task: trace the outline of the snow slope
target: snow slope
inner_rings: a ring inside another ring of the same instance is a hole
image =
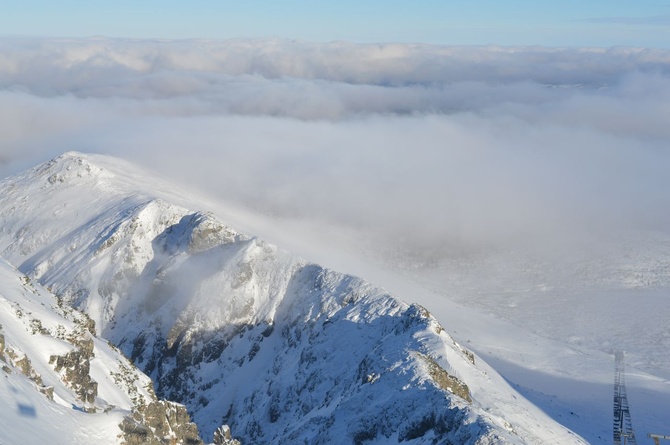
[[[540,261],[540,257],[518,250],[480,257],[451,258],[448,263],[423,267],[419,264],[385,264],[367,259],[374,251],[361,251],[369,246],[364,240],[335,238],[335,244],[324,243],[324,238],[302,229],[304,243],[291,245],[293,249],[308,257],[363,276],[395,294],[408,296],[415,302],[427,307],[456,340],[476,352],[520,392],[553,418],[594,444],[608,444],[612,442],[613,348],[618,347],[626,351],[627,387],[634,427],[642,444],[648,432],[667,431],[670,424],[670,382],[667,375],[667,340],[669,336],[667,310],[667,272],[670,268],[666,238],[660,234],[627,234],[608,246],[590,244],[565,246],[573,263]],[[273,233],[273,226],[267,225],[264,233]],[[360,249],[350,250],[352,243]],[[646,277],[641,281],[630,277]],[[556,264],[564,268],[557,271]]]
[[[670,423],[670,359],[667,353],[670,343],[670,325],[666,310],[670,286],[670,245],[667,235],[660,232],[627,232],[607,237],[569,242],[548,252],[526,247],[459,257],[445,258],[430,265],[397,264],[388,268],[409,281],[420,283],[424,290],[413,293],[417,302],[428,306],[439,320],[450,328],[454,337],[478,353],[521,392],[556,419],[593,443],[612,443],[612,417],[613,349],[626,351],[627,382],[633,425],[642,444],[647,433],[668,431]],[[365,274],[397,292],[404,292],[402,286],[394,287],[386,275]]]
[[[59,303],[56,298],[0,258],[0,333],[4,343],[0,351],[3,370],[0,380],[0,392],[3,402],[1,412],[3,426],[0,430],[0,443],[115,444],[120,442],[119,424],[141,400],[149,401],[155,399],[150,388],[152,382],[115,349],[89,332],[89,319],[83,314]],[[54,356],[64,356],[87,346],[91,348],[92,354],[85,371],[96,384],[81,388],[86,382],[67,374],[77,369],[62,369],[57,372]]]
[[[119,346],[140,367],[153,378],[159,396],[185,403],[207,440],[224,423],[245,443],[293,442],[320,443],[384,443],[402,441],[410,443],[580,443],[584,441],[532,405],[477,356],[459,346],[424,307],[408,304],[366,281],[309,263],[257,238],[246,237],[220,222],[213,214],[192,211],[178,205],[186,201],[183,196],[124,163],[105,157],[70,153],[0,183],[0,253],[15,266],[94,319],[99,333]]]

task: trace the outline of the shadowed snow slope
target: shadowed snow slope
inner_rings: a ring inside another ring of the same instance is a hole
[[[0,182],[0,254],[20,270],[93,319],[100,334],[118,346],[140,368],[152,377],[159,396],[185,404],[206,439],[211,440],[216,429],[227,423],[242,443],[479,443],[583,443],[581,439],[546,416],[512,389],[490,366],[457,344],[423,306],[410,305],[359,278],[338,273],[305,261],[259,239],[240,234],[208,213],[191,211],[174,204],[186,202],[156,181],[116,159],[68,152],[57,159]]]

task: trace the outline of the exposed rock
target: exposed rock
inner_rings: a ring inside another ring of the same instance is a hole
[[[192,219],[193,228],[191,232],[188,248],[189,253],[194,254],[202,252],[218,245],[233,242],[235,241],[237,234],[232,230],[221,223],[214,218],[210,214],[206,213],[197,212]]]
[[[30,375],[32,368],[31,362],[27,356],[25,356],[17,361],[16,360],[15,366],[25,375]]]
[[[217,429],[214,433],[214,437],[213,441],[214,445],[241,445],[240,441],[233,438],[231,434],[230,427],[227,425],[223,425]]]
[[[134,406],[146,405],[146,398],[138,390],[136,385],[138,378],[137,370],[133,365],[127,366],[120,362],[119,367],[119,372],[115,372],[111,371],[110,374],[117,385],[125,389],[129,396]],[[155,395],[153,391],[153,387],[150,385],[146,388],[150,396],[155,399]]]
[[[53,355],[50,358],[49,363],[54,365],[56,371],[62,374],[64,382],[73,389],[79,398],[86,404],[93,404],[97,396],[97,391],[98,383],[93,380],[90,375],[90,360],[93,356],[93,341],[90,339],[81,339],[75,342],[78,349],[61,356]],[[87,411],[96,410],[92,407],[88,407]]]
[[[166,444],[177,445],[204,445],[199,436],[198,428],[191,420],[184,406],[176,403],[165,401],[155,401],[148,405],[137,407],[131,415],[125,417],[123,421],[119,426],[123,433],[123,445],[162,445]],[[233,442],[223,442],[227,444],[233,445]]]
[[[33,319],[30,321],[31,333],[34,335],[38,333],[44,335],[50,335],[49,331],[45,328],[42,325],[41,321],[38,319]]]
[[[45,395],[48,399],[53,401],[54,397],[54,390],[53,386],[44,386],[46,387],[42,387],[39,389],[41,393]]]
[[[470,351],[465,349],[463,349],[463,352],[466,357],[471,364],[475,365],[475,358],[474,354]]]
[[[456,377],[452,376],[430,357],[421,353],[417,353],[420,358],[426,363],[430,376],[437,385],[437,386],[454,394],[464,399],[469,402],[472,402],[468,386]]]
[[[95,336],[96,334],[96,328],[95,321],[88,316],[88,314],[84,313],[83,312],[84,318],[82,322],[83,327],[90,333]],[[92,346],[92,341],[91,344]]]
[[[94,346],[94,341],[90,338],[80,338],[73,341],[73,344],[81,351],[82,355],[89,359],[94,357],[94,352],[93,354]]]
[[[18,368],[20,372],[32,380],[36,383],[41,386],[42,384],[42,379],[40,375],[33,369],[32,364],[30,360],[26,354],[20,359],[14,361],[14,366]]]

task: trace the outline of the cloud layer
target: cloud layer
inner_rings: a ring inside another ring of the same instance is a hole
[[[315,44],[285,41],[134,41],[103,39],[73,40],[3,39],[0,45],[0,174],[5,175],[69,149],[100,152],[129,158],[228,200],[236,201],[266,214],[351,228],[376,238],[380,244],[407,244],[413,249],[468,250],[526,240],[558,241],[579,234],[612,233],[625,229],[670,230],[670,124],[670,51],[618,48],[608,49],[477,47],[447,47],[423,45],[355,45],[347,43]]]

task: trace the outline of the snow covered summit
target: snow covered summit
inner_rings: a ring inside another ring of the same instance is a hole
[[[70,152],[0,183],[0,255],[26,275],[54,292],[66,304],[84,312],[95,322],[98,333],[117,346],[152,379],[158,396],[185,404],[206,440],[212,440],[216,430],[227,424],[243,443],[443,443],[466,444],[521,443],[584,443],[581,439],[556,423],[514,391],[491,367],[455,342],[424,307],[408,304],[366,281],[312,264],[257,238],[238,233],[212,214],[185,209],[183,196],[131,166],[111,158]]]

